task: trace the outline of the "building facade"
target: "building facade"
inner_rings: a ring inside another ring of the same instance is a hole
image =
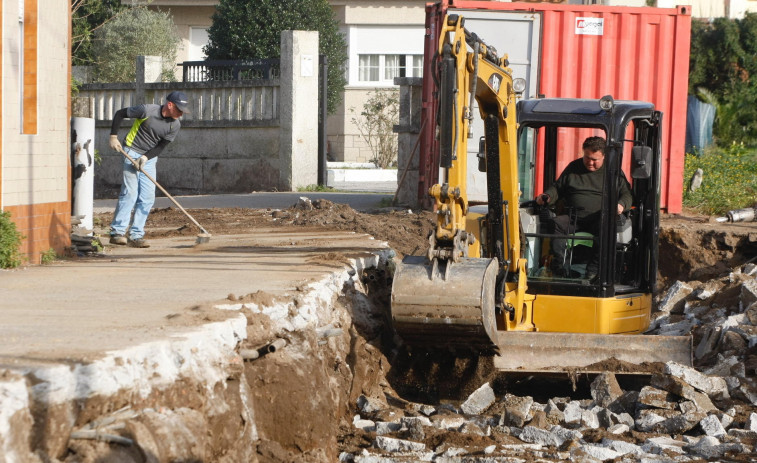
[[[342,103],[327,121],[328,148],[330,160],[353,162],[367,162],[374,156],[352,120],[359,117],[364,105],[374,91],[396,91],[393,81],[394,77],[416,77],[422,74],[423,45],[426,0],[329,0],[348,44],[347,82]],[[183,43],[177,57],[179,62],[205,59],[201,49],[207,42],[207,32],[217,0],[152,0],[151,7],[171,11]],[[692,16],[696,18],[726,17],[737,18],[748,12],[757,11],[757,0],[695,0],[689,1],[667,0],[655,0],[653,6],[671,8],[680,3],[693,5]],[[650,5],[647,0],[564,0],[551,3],[588,4],[641,7]],[[177,68],[177,77],[181,79],[180,68]]]
[[[56,0],[0,0],[0,32],[2,36],[0,70],[2,77],[0,115],[2,129],[0,133],[0,210],[9,213],[18,230],[25,236],[21,250],[32,264],[39,263],[41,253],[53,249],[60,255],[69,243],[71,227],[69,123],[70,119],[70,3]]]

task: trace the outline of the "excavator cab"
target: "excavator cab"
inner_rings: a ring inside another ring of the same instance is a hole
[[[527,271],[529,290],[541,294],[603,298],[639,293],[652,293],[656,282],[657,241],[659,218],[657,201],[660,182],[660,123],[662,115],[651,103],[628,101],[615,101],[605,96],[607,110],[602,109],[596,100],[574,99],[549,99],[527,100],[518,102],[519,140],[519,176],[522,202],[519,211],[528,266]],[[602,207],[589,230],[583,229],[575,222],[579,213],[573,205],[561,202],[555,207],[540,206],[529,200],[548,188],[559,176],[566,163],[559,165],[560,160],[580,157],[581,142],[588,136],[600,136],[607,141],[604,163],[605,172]],[[632,199],[631,207],[617,215],[618,187],[622,183],[630,187]],[[573,233],[560,235],[555,232],[553,220],[560,214],[570,223]],[[552,251],[556,240],[563,240],[565,251],[560,257]],[[593,258],[599,270],[591,273],[587,267]],[[555,268],[565,270],[558,275]]]

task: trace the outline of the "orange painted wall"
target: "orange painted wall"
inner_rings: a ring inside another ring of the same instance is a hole
[[[64,255],[64,249],[70,245],[71,215],[71,203],[67,202],[12,206],[8,206],[3,209],[11,213],[11,217],[19,232],[25,235],[20,251],[27,256],[29,264],[40,264],[40,254],[52,248],[60,255]]]

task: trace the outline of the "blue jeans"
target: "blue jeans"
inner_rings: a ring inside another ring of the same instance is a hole
[[[110,229],[110,235],[125,235],[131,221],[129,236],[131,240],[141,239],[144,235],[144,227],[150,211],[155,201],[155,186],[143,173],[138,171],[127,159],[123,158],[123,180],[118,202]],[[155,179],[156,173],[157,156],[147,161],[143,170]],[[125,152],[134,159],[140,158],[139,154],[125,146]],[[133,221],[131,220],[133,210]]]

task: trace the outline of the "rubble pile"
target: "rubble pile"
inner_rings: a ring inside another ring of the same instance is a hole
[[[458,462],[523,461],[699,461],[711,459],[753,462],[757,440],[757,265],[749,263],[720,278],[704,282],[677,282],[659,297],[648,334],[693,335],[695,350],[695,368],[672,362],[663,364],[644,387],[624,390],[613,373],[602,373],[590,383],[591,398],[552,397],[540,402],[529,396],[506,394],[499,397],[487,382],[462,402],[433,405],[406,402],[386,390],[383,397],[359,397],[352,425],[364,446],[342,445],[340,462],[420,461]]]
[[[356,404],[358,412],[352,422],[358,433],[363,433],[371,445],[358,451],[340,453],[340,462],[418,461],[531,461],[536,458],[551,461],[694,461],[712,458],[736,458],[753,452],[757,437],[757,409],[753,404],[730,399],[726,379],[703,374],[692,368],[669,361],[664,367],[664,373],[652,376],[651,384],[638,391],[623,391],[612,373],[602,373],[591,384],[591,399],[574,400],[568,397],[553,397],[545,403],[536,402],[532,397],[507,394],[497,399],[489,382],[483,385],[458,406],[446,403],[438,406],[405,402],[388,394],[383,398],[360,396]]]
[[[717,378],[727,386],[727,392],[731,397],[757,405],[757,315],[757,264],[748,263],[725,276],[704,282],[687,282],[677,281],[661,296],[648,333],[664,335],[692,335],[694,342],[694,363],[699,371]]]

